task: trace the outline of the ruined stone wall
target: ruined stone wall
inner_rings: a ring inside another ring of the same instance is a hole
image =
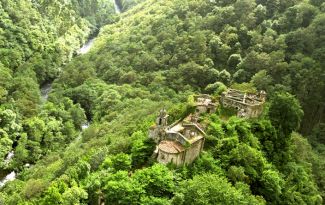
[[[185,151],[186,152],[185,155],[185,164],[189,164],[193,162],[199,155],[201,151],[202,145],[203,147],[204,140],[202,139],[200,140],[199,140],[193,144],[192,145],[190,148]]]
[[[172,163],[176,165],[177,166],[182,166],[184,163],[183,159],[184,157],[185,152],[177,153],[178,154],[173,154],[167,153],[161,150],[159,150],[158,153],[157,161],[160,163],[165,164]]]
[[[245,117],[251,118],[252,117],[258,117],[261,113],[262,115],[263,109],[263,105],[248,105],[235,101],[231,99],[229,99],[225,97],[224,96],[221,100],[221,104],[222,103],[224,107],[231,107],[237,109],[240,113],[242,109],[243,111],[244,109]],[[241,112],[240,115],[242,114]]]
[[[148,132],[149,138],[153,139],[156,143],[159,143],[161,139],[163,132],[162,134],[162,130],[156,127],[157,128],[151,129],[149,129],[149,134]]]
[[[224,107],[231,107],[235,108],[239,110],[242,109],[246,109],[247,106],[246,106],[239,102],[237,102],[233,100],[226,98],[222,98],[222,100],[221,101]]]
[[[182,144],[183,145],[187,145],[187,141],[182,137],[181,137],[180,133],[176,133],[170,132],[168,133],[167,133],[165,138],[164,139],[176,141]]]
[[[216,107],[212,105],[204,106],[206,105],[197,105],[196,108],[196,113],[200,114],[207,113],[214,113],[216,111]]]
[[[263,107],[262,105],[260,106],[251,106],[247,108],[247,111],[248,117],[257,117],[261,115],[263,111]]]
[[[201,114],[202,113],[206,113],[207,111],[207,107],[202,105],[198,105],[197,107],[196,105],[196,112]]]

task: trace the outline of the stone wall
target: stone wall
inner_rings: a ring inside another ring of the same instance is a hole
[[[199,140],[191,145],[191,147],[186,150],[184,162],[185,164],[189,164],[193,162],[199,155],[203,146],[204,140],[205,139],[200,139],[202,140]]]
[[[172,163],[176,165],[177,166],[182,166],[184,163],[183,159],[184,157],[185,152],[181,152],[176,154],[167,153],[161,150],[158,150],[158,154],[157,161],[160,163],[165,164]]]
[[[167,132],[167,133],[164,139],[173,140],[178,142],[185,146],[188,144],[188,143],[185,138],[184,136],[183,136],[179,133],[171,132]]]
[[[233,100],[225,97],[223,97],[222,99],[221,97],[221,102],[224,107],[231,107],[236,109],[240,112],[243,110],[245,114],[244,116],[247,117],[251,118],[252,117],[258,117],[263,111],[263,105],[249,105],[239,102]],[[238,114],[241,115],[242,115],[242,113]],[[241,117],[243,116],[238,116]]]

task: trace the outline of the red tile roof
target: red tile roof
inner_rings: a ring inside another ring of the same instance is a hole
[[[179,142],[175,141],[164,140],[159,143],[159,149],[163,151],[164,152],[174,154],[179,153],[184,151],[185,149]]]

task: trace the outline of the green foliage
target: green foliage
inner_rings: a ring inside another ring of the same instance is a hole
[[[219,95],[223,92],[226,91],[227,87],[221,82],[217,82],[212,84],[207,85],[207,88],[206,86],[205,91],[209,94]]]
[[[251,81],[258,90],[269,90],[269,88],[272,82],[272,77],[268,75],[266,70],[261,70],[252,77]]]
[[[254,196],[248,193],[244,193],[231,186],[231,184],[223,177],[217,175],[211,174],[203,174],[205,175],[196,176],[192,179],[184,182],[181,186],[176,195],[173,199],[173,204],[266,204],[263,201],[258,199]]]
[[[141,185],[147,194],[151,196],[161,197],[165,196],[169,196],[173,193],[175,186],[173,180],[173,176],[169,169],[163,165],[159,164],[156,164],[151,167],[142,170],[138,170],[134,175],[134,179],[135,179],[140,182]]]
[[[324,73],[324,2],[315,0],[306,1],[296,0],[236,0],[227,1],[183,0],[164,1],[148,0],[121,0],[116,2],[125,13],[115,15],[113,1],[90,0],[22,1],[1,1],[0,6],[0,113],[0,174],[15,170],[18,178],[1,187],[0,204],[107,204],[321,204],[325,189],[323,132],[325,92]],[[267,114],[257,119],[240,119],[234,116],[236,111],[219,107],[217,114],[201,116],[200,122],[207,134],[203,153],[189,167],[174,168],[152,163],[152,155],[156,144],[147,137],[147,131],[154,121],[157,111],[165,107],[170,112],[169,124],[193,112],[194,94],[205,92],[217,97],[225,90],[227,86],[249,92],[264,90],[268,93]],[[76,52],[89,36],[95,36],[104,25],[90,53],[76,57]],[[48,101],[41,100],[40,85],[54,81]],[[4,161],[9,151],[14,151],[14,157],[8,161]],[[308,137],[309,142],[293,131],[300,131]],[[81,127],[86,123],[91,123],[88,128]]]
[[[155,142],[150,138],[146,137],[148,136],[141,132],[136,132],[132,134],[131,138],[135,139],[132,144],[131,152],[132,164],[133,167],[140,167],[149,161],[150,157],[151,157],[154,150],[155,150],[156,146]]]
[[[221,121],[220,119],[212,115],[210,124],[208,128],[208,133],[216,139],[213,144],[207,147],[211,151],[213,158],[220,163],[220,167],[225,170],[225,175],[233,184],[242,183],[252,186],[250,190],[253,194],[262,196],[267,202],[278,203],[292,203],[291,199],[286,198],[282,198],[283,194],[291,188],[295,189],[293,184],[289,185],[286,177],[293,174],[292,170],[288,172],[284,170],[289,160],[293,163],[294,159],[289,156],[300,156],[293,153],[292,142],[290,138],[278,137],[277,131],[268,120],[262,120],[249,122],[233,117],[226,122]],[[298,191],[301,195],[302,200],[306,202],[313,199],[315,203],[319,203],[319,196],[316,192],[312,191],[304,193]],[[310,190],[314,190],[315,186],[314,182],[308,182],[304,179],[296,178],[301,183],[310,188]],[[310,158],[299,158],[297,167],[311,160]],[[311,151],[304,151],[306,145],[301,145],[302,148],[296,148],[303,153],[307,153]],[[301,172],[307,172],[307,168],[301,167]],[[273,162],[277,168],[272,165]]]
[[[32,179],[28,181],[27,182],[25,186],[24,193],[24,194],[27,199],[34,197],[38,195],[44,190],[46,186],[44,181],[42,180],[36,180]]]
[[[112,204],[122,204],[120,205],[127,204],[137,204],[140,199],[140,195],[144,192],[139,182],[133,179],[129,179],[128,174],[128,173],[124,171],[120,171],[115,174],[111,175],[110,175],[105,179],[104,179],[106,182],[104,187],[105,199],[106,202]]]
[[[225,107],[221,106],[218,108],[218,112],[221,118],[225,118],[227,119],[237,114],[238,110],[234,109],[236,108],[229,107]]]
[[[251,93],[256,93],[256,89],[252,83],[243,83],[239,84],[235,83],[236,84],[231,85],[231,88],[242,91],[242,92]]]
[[[288,93],[276,93],[273,99],[272,100],[271,105],[269,109],[269,113],[270,119],[273,125],[278,128],[278,130],[282,132],[286,136],[290,136],[291,132],[296,130],[299,128],[300,124],[303,114],[303,112],[299,103],[296,98],[292,95]]]
[[[279,140],[276,130],[269,120],[262,120],[262,121],[254,122],[252,125],[252,131],[262,145],[262,149],[266,155],[267,158],[273,162],[276,162],[277,155],[283,151],[284,151],[282,146],[281,145],[280,140],[281,142],[281,137]]]
[[[224,175],[223,171],[220,167],[218,161],[214,159],[211,153],[207,152],[206,153],[202,153],[199,158],[195,161],[191,167],[192,175],[200,175],[206,173],[212,173],[216,174],[220,176]]]
[[[141,204],[148,205],[169,205],[171,204],[168,199],[164,198],[152,197],[144,197],[142,198],[141,199]]]
[[[131,157],[129,155],[121,153],[122,154],[118,154],[114,156],[113,156],[111,160],[112,160],[113,168],[116,170],[127,170],[131,168]]]

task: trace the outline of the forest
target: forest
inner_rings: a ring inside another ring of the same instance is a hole
[[[93,0],[0,0],[0,205],[100,205],[104,204],[123,205],[141,204],[148,205],[282,204],[325,204],[325,0]],[[148,136],[148,129],[153,126],[160,109],[164,108],[168,111],[170,123],[182,118],[190,111],[191,99],[196,94],[205,93],[217,100],[228,87],[247,92],[267,91],[267,99],[261,117],[247,119],[237,117],[232,111],[220,106],[215,113],[201,115],[198,120],[206,125],[206,137],[203,151],[193,163],[178,167],[171,164],[163,165],[152,158],[156,145]],[[81,53],[79,49],[91,42],[89,52]],[[13,179],[5,180],[7,175],[13,175]]]

